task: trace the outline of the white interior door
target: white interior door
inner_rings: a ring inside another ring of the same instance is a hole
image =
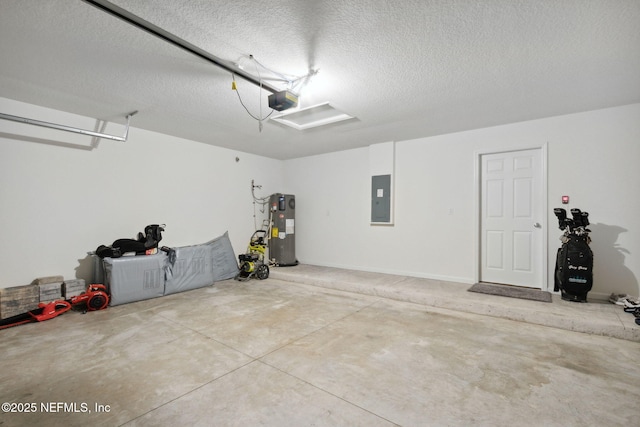
[[[480,272],[480,281],[529,287],[543,289],[543,233],[542,229],[544,210],[542,183],[542,149],[527,150],[487,154],[481,155],[481,192],[480,245],[481,249]]]

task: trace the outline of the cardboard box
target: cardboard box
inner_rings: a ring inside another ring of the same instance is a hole
[[[64,280],[63,276],[48,276],[46,277],[38,278],[33,281],[32,284],[39,285],[43,285],[55,283],[62,283]]]
[[[39,291],[39,296],[40,302],[46,303],[63,299],[62,288],[63,281],[58,282],[41,284],[38,285]]]
[[[0,289],[0,319],[3,319],[25,313],[32,310],[37,309],[40,299],[39,287],[34,284],[26,285]]]
[[[75,279],[71,280],[65,280],[62,287],[63,293],[63,299],[69,299],[76,296],[80,295],[86,291],[86,285],[84,279]]]

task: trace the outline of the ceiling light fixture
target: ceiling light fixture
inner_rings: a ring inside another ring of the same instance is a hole
[[[294,111],[289,111],[272,117],[269,119],[301,131],[309,129],[355,118],[355,117],[345,113],[333,107],[328,102],[301,109]]]

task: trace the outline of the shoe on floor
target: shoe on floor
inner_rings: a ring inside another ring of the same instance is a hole
[[[627,308],[640,308],[640,300],[633,298],[626,294],[620,294],[612,293],[609,298],[609,301],[617,305],[623,306]]]
[[[609,301],[617,305],[621,305],[625,306],[625,302],[624,301],[630,297],[626,294],[620,294],[612,293],[609,298]]]

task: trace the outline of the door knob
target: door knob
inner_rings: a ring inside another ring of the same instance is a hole
[[[537,222],[532,225],[536,228],[541,228],[541,224]]]

